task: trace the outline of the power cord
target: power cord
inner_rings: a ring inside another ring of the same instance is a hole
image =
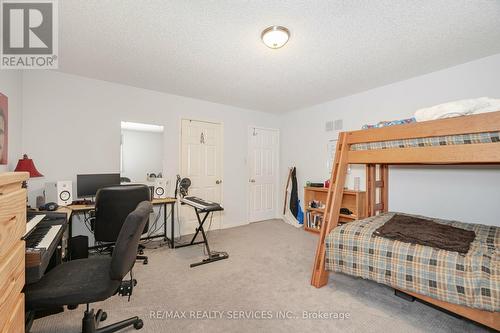
[[[158,227],[158,222],[161,216],[161,214],[163,206],[160,206],[153,223],[150,226],[148,231],[146,235],[146,237],[150,237],[155,234],[158,230],[160,230],[163,225],[163,223],[161,223]],[[145,245],[151,242],[152,240],[153,239],[148,239],[141,242],[142,245]],[[165,214],[167,213],[165,212],[164,212]]]
[[[177,219],[177,225],[178,235],[177,239],[179,242],[181,238],[180,221],[180,209],[179,200],[177,200],[174,206],[174,209],[176,205],[177,207],[177,212],[176,217],[177,215],[176,221]],[[175,239],[175,235],[174,233],[174,237]]]
[[[86,216],[86,212],[84,212],[84,218],[83,223],[86,228],[89,232],[90,234],[94,234],[94,233],[91,229],[91,225],[89,221],[90,219],[91,218]],[[80,223],[82,222],[81,215],[79,214],[74,214],[77,216]]]

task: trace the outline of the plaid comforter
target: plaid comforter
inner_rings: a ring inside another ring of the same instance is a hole
[[[456,145],[486,143],[491,143],[500,142],[500,132],[486,132],[484,133],[464,134],[456,135],[442,136],[421,138],[409,139],[393,140],[376,142],[353,144],[350,148],[351,150],[358,151],[382,149],[407,148],[413,148],[433,146]]]
[[[372,280],[399,289],[417,293],[447,302],[490,311],[500,311],[500,228],[498,227],[435,219],[435,222],[475,231],[476,237],[472,243],[468,253],[464,255],[430,247],[391,240],[373,235],[374,231],[390,219],[396,213],[386,213],[381,215],[345,224],[333,229],[326,239],[326,270],[340,272]]]

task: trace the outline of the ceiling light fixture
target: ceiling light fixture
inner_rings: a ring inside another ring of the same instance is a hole
[[[270,48],[277,49],[283,47],[288,41],[290,37],[290,31],[286,28],[282,26],[271,26],[262,31],[261,38],[264,44]]]

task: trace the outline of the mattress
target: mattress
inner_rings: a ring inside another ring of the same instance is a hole
[[[390,219],[396,213],[385,213],[380,215],[348,223],[333,229],[326,239],[326,270],[339,272],[379,282],[400,290],[413,292],[451,303],[491,311],[500,311],[500,228],[491,226],[436,219],[431,219],[436,222],[473,231],[477,234],[466,255],[420,245],[391,240],[373,235],[374,231]]]
[[[497,131],[493,132],[486,132],[482,133],[466,134],[443,136],[409,139],[392,140],[376,142],[353,144],[350,148],[351,150],[358,151],[382,149],[407,148],[413,148],[434,146],[453,145],[488,143],[500,142],[500,132]]]

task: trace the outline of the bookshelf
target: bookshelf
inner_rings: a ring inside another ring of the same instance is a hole
[[[324,205],[326,204],[328,188],[310,187],[304,187],[304,209],[305,215],[304,226],[304,230],[315,233],[319,233],[324,211]],[[345,190],[343,196],[341,207],[349,209],[353,213],[352,215],[340,214],[340,223],[346,223],[351,222],[355,220],[364,218],[368,215],[366,203],[366,192],[362,191],[357,191]],[[320,202],[320,208],[312,208],[311,205],[313,201]]]

